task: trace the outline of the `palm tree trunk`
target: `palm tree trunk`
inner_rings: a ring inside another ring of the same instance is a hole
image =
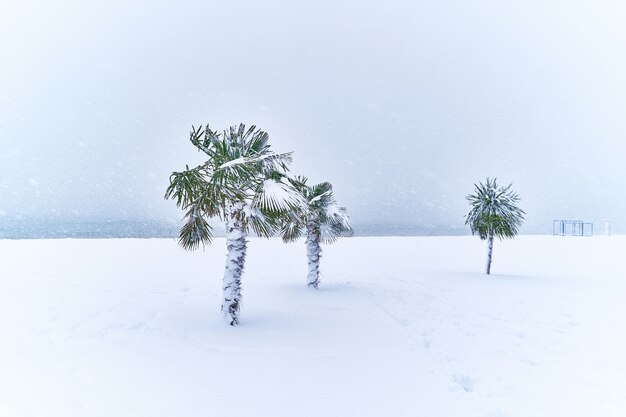
[[[491,266],[492,260],[493,244],[494,236],[492,231],[490,231],[488,235],[488,247],[487,254],[486,275],[490,275]]]
[[[239,324],[239,320],[241,301],[241,277],[243,272],[247,246],[247,234],[243,224],[243,204],[232,206],[227,216],[226,229],[227,257],[223,282],[223,303],[221,308],[223,316],[230,325],[235,325]]]
[[[315,223],[307,223],[307,236],[306,240],[307,248],[308,267],[307,286],[317,289],[319,284],[319,261],[321,256],[321,252],[319,228]]]

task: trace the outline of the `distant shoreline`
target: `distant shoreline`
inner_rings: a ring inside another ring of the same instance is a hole
[[[149,220],[97,220],[93,221],[49,220],[23,220],[0,223],[0,240],[51,239],[139,239],[164,238],[177,238],[180,225],[168,222]],[[354,237],[385,237],[454,236],[470,236],[469,228],[463,227],[447,227],[438,225],[418,226],[412,225],[406,226],[398,224],[364,225],[354,224]],[[551,235],[551,229],[545,228],[532,228],[528,230],[522,230],[521,235]],[[215,237],[223,237],[224,233],[220,224],[215,224],[213,231]],[[604,234],[597,232],[596,237]]]

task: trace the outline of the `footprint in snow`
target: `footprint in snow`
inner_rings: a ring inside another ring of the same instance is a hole
[[[454,382],[464,390],[464,391],[469,393],[473,392],[474,388],[474,382],[472,378],[466,375],[455,374],[453,377]]]
[[[541,366],[541,363],[527,358],[522,358],[524,359],[520,359],[521,362],[530,366],[536,367]]]

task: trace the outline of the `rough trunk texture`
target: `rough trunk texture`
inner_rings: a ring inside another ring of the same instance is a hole
[[[222,313],[227,322],[233,326],[239,324],[239,320],[241,301],[241,277],[243,272],[247,246],[246,233],[243,222],[243,204],[233,206],[230,210],[227,218],[226,229],[227,257],[223,282],[223,296]]]
[[[488,244],[487,257],[486,270],[485,270],[487,275],[490,275],[491,266],[492,260],[493,244],[494,236],[492,232],[490,232],[488,236]]]
[[[307,237],[306,242],[307,248],[308,268],[307,285],[316,289],[319,287],[319,263],[321,255],[320,237],[319,226],[313,222],[307,223]]]

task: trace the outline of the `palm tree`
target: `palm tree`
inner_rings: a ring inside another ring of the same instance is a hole
[[[340,236],[350,233],[352,229],[349,223],[349,218],[344,207],[340,207],[336,202],[333,196],[332,185],[326,182],[311,186],[306,185],[307,179],[303,177],[296,177],[291,182],[299,191],[307,203],[298,210],[291,213],[284,222],[281,233],[285,243],[297,240],[306,232],[306,238],[308,266],[307,286],[317,289],[319,285],[319,264],[322,250],[319,243],[334,243]]]
[[[195,250],[201,245],[211,244],[213,230],[206,219],[217,217],[225,223],[226,229],[227,258],[223,282],[223,300],[221,311],[230,325],[240,324],[241,282],[247,247],[247,236],[251,230],[259,236],[269,237],[280,229],[279,219],[286,211],[295,209],[303,204],[302,197],[286,178],[292,153],[277,154],[270,151],[268,134],[252,126],[246,130],[245,124],[231,127],[221,134],[211,130],[209,126],[191,127],[190,142],[209,157],[206,162],[191,169],[187,166],[184,171],[172,173],[164,198],[176,200],[176,205],[186,211],[184,218],[185,222],[179,233],[179,243],[185,250]]]
[[[466,197],[472,207],[466,218],[465,224],[470,226],[472,234],[478,234],[482,240],[488,239],[488,249],[486,269],[486,274],[490,274],[491,267],[494,235],[500,239],[507,238],[512,238],[516,236],[519,228],[523,222],[525,212],[518,207],[517,203],[520,199],[516,192],[511,190],[512,183],[505,187],[499,187],[494,179],[487,178],[486,183],[475,184],[475,193]]]

